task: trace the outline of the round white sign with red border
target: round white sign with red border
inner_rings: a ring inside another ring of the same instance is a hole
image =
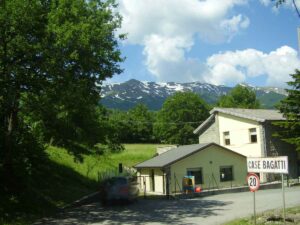
[[[250,173],[250,175],[249,173],[247,177],[247,181],[250,191],[253,192],[254,192],[258,190],[260,185],[260,180],[258,176],[254,173]]]

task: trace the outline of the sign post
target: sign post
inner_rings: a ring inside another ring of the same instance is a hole
[[[280,156],[280,157],[260,158],[256,157],[256,158],[253,157],[247,158],[247,166],[248,172],[259,173],[279,173],[281,174],[282,182],[282,186],[283,212],[283,216],[284,224],[286,224],[286,220],[285,222],[286,217],[285,202],[284,181],[284,174],[288,174],[288,157],[286,156]],[[251,191],[251,188],[248,180],[248,184]],[[247,178],[249,178],[249,174]]]
[[[286,217],[285,202],[285,198],[284,183],[284,174],[280,174],[282,175],[282,193],[283,199],[282,197],[283,201],[283,216],[284,224],[286,224]]]
[[[254,211],[254,224],[256,225],[256,206],[255,193],[258,189],[260,185],[260,181],[258,176],[256,174],[252,173],[249,173],[247,177],[247,181],[250,191],[253,192],[253,196],[254,208],[253,207]]]

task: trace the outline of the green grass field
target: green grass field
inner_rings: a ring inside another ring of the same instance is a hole
[[[152,144],[124,144],[125,150],[119,153],[111,153],[103,155],[81,155],[84,161],[80,162],[76,162],[73,157],[66,149],[54,147],[52,146],[47,149],[47,153],[48,153],[51,160],[57,163],[65,166],[70,168],[81,175],[95,181],[98,181],[98,174],[108,173],[112,171],[116,171],[120,162],[127,167],[131,167],[154,156],[156,152],[156,148],[162,145]]]
[[[0,225],[21,225],[30,224],[38,218],[50,215],[54,213],[60,208],[90,193],[97,191],[98,187],[98,175],[107,174],[117,170],[119,162],[127,167],[131,167],[138,163],[153,157],[156,151],[156,147],[161,146],[156,144],[125,144],[125,150],[119,153],[113,153],[102,155],[89,154],[87,150],[85,154],[75,155],[66,149],[52,146],[47,148],[46,152],[49,159],[46,163],[39,164],[39,170],[34,179],[30,183],[30,187],[25,190],[16,201],[15,196],[5,196],[5,198],[0,200]]]

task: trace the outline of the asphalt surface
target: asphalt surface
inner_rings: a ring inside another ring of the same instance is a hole
[[[209,225],[222,224],[228,221],[239,218],[247,217],[253,215],[253,193],[249,192],[224,194],[192,199],[169,200],[161,199],[143,199],[131,205],[123,205],[104,207],[99,203],[88,204],[77,208],[71,209],[63,213],[58,214],[55,218],[46,218],[34,224],[36,225],[68,225],[87,224],[91,225],[104,224],[118,225],[125,224],[183,224],[187,225],[198,224]],[[270,190],[263,190],[256,192],[256,209],[257,213],[272,209],[282,208],[283,203],[281,189],[272,189]],[[286,207],[291,207],[300,205],[300,187],[285,188]]]

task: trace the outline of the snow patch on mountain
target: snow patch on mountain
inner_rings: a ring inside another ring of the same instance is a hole
[[[220,85],[214,85],[206,83],[195,82],[185,83],[179,83],[171,82],[159,83],[144,81],[140,81],[133,79],[123,83],[106,84],[102,86],[101,96],[103,104],[109,107],[118,108],[119,106],[123,109],[127,109],[131,107],[136,104],[141,103],[147,104],[149,108],[155,110],[159,109],[167,97],[172,95],[177,92],[185,92],[190,91],[199,94],[207,103],[214,104],[218,100],[220,96],[225,95],[233,88]],[[247,84],[240,84],[250,88],[255,91],[259,96],[274,95],[282,95],[284,97],[286,94],[285,90],[283,89],[272,87],[257,87],[251,86]]]

